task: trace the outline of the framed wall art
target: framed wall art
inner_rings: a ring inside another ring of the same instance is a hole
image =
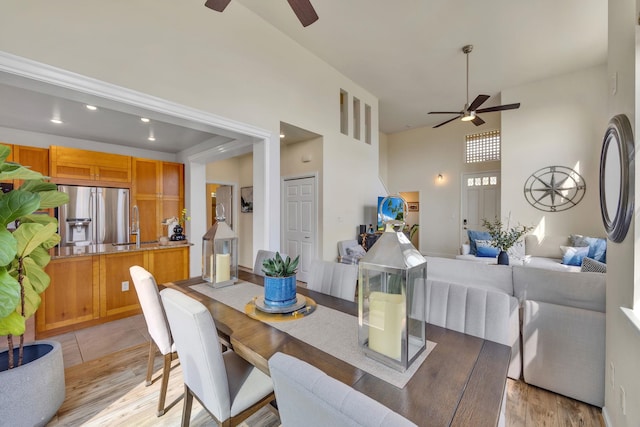
[[[241,213],[253,213],[253,187],[241,187]]]

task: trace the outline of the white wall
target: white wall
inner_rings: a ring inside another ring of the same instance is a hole
[[[502,216],[506,217],[511,212],[512,218],[523,224],[539,227],[533,232],[540,235],[566,235],[573,233],[605,237],[599,210],[599,160],[602,136],[607,123],[606,96],[607,85],[606,68],[602,66],[587,69],[509,89],[502,90],[503,103],[521,102],[521,108],[502,117],[502,175],[501,204]],[[576,170],[586,182],[586,192],[584,198],[576,207],[560,212],[543,212],[531,206],[523,196],[524,183],[531,174],[546,166],[565,166]]]
[[[333,259],[336,253],[335,242],[354,236],[355,226],[364,220],[364,205],[381,193],[378,175],[378,133],[373,131],[370,145],[339,133],[339,90],[343,89],[372,107],[372,129],[378,129],[378,102],[374,96],[308,52],[235,1],[222,15],[209,10],[200,2],[178,2],[167,0],[138,0],[134,2],[102,2],[78,0],[62,0],[57,2],[8,0],[3,2],[0,17],[0,50],[141,92],[270,131],[278,142],[280,121],[294,124],[324,136],[323,159],[336,165],[323,174],[324,201],[323,222],[324,258]],[[267,182],[265,194],[255,193],[254,222],[266,205],[279,204],[278,167],[268,167],[277,164],[277,150],[273,147],[257,147],[254,156],[254,176]],[[203,165],[193,164],[186,167],[186,201],[191,212],[203,208],[197,200],[202,185]],[[272,224],[273,230],[255,230],[272,249],[277,249],[279,224]],[[206,229],[204,218],[201,225],[195,219],[190,226],[195,234]],[[199,259],[190,266],[192,275],[199,270]],[[353,174],[354,179],[344,180],[345,170]]]
[[[464,165],[464,153],[465,135],[500,128],[500,114],[493,113],[481,115],[487,123],[479,127],[457,120],[439,128],[424,127],[388,135],[387,159],[388,165],[388,187],[391,194],[403,191],[420,191],[419,231],[419,246],[422,253],[427,255],[452,257],[459,253],[461,227],[460,206],[461,176],[465,172],[499,169],[499,163]],[[444,178],[442,182],[435,180],[440,172]]]
[[[640,293],[640,228],[638,224],[638,209],[640,198],[640,160],[636,155],[635,184],[635,204],[636,214],[625,240],[620,243],[608,242],[607,261],[606,369],[605,388],[605,407],[603,411],[608,426],[623,427],[640,425],[640,339],[640,332],[621,311],[620,307],[632,308],[634,299],[639,305]],[[617,75],[617,89],[615,94],[608,92],[608,117],[622,113],[627,115],[633,127],[637,151],[638,143],[638,109],[637,105],[640,99],[636,82],[640,74],[636,66],[638,55],[636,51],[636,20],[640,9],[635,0],[610,0],[608,11],[609,35],[607,77]],[[622,412],[620,398],[620,387],[624,388],[626,395],[626,416]],[[613,363],[616,375],[612,375],[610,367]],[[636,307],[636,314],[640,312]]]

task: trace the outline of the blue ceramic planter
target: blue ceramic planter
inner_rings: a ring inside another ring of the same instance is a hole
[[[286,277],[275,277],[265,276],[264,280],[265,296],[265,305],[277,307],[284,307],[292,305],[296,302],[296,275]]]

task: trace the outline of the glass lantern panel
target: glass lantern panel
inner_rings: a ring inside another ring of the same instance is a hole
[[[426,322],[427,318],[426,305],[426,265],[422,267],[410,269],[407,274],[407,293],[408,305],[410,308],[407,331],[408,335],[408,357],[409,361],[415,358],[426,347]]]
[[[367,268],[361,270],[360,282],[364,285],[361,293],[360,293],[363,323],[359,329],[359,342],[368,349],[401,363],[405,358],[403,354],[404,343],[406,342],[406,282],[402,271],[381,271]]]

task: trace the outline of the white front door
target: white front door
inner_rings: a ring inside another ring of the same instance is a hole
[[[482,221],[484,219],[491,221],[500,216],[500,172],[484,172],[480,173],[463,174],[461,197],[461,216],[462,220],[460,238],[460,244],[468,242],[467,230],[483,230]]]
[[[282,222],[283,237],[282,252],[293,258],[300,256],[297,276],[297,280],[307,282],[310,271],[311,262],[316,258],[317,224],[316,177],[305,177],[301,178],[284,179],[283,197]]]

